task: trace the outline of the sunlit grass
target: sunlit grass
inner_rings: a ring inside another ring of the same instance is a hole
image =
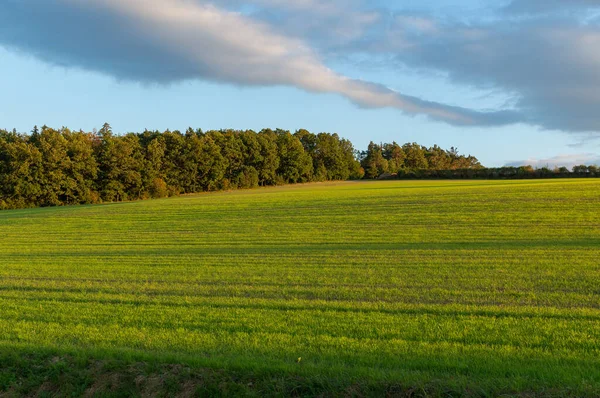
[[[18,349],[92,352],[111,357],[125,352],[166,361],[175,360],[195,366],[293,374],[409,385],[437,380],[455,388],[480,388],[491,392],[557,389],[585,392],[600,390],[600,180],[533,181],[397,182],[332,183],[207,194],[170,199],[109,205],[5,211],[0,216],[0,350]]]

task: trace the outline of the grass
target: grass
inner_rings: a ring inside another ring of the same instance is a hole
[[[328,183],[189,196],[171,199],[108,205],[9,211],[0,212],[0,395],[144,395],[152,390],[164,395],[319,395],[494,396],[498,395],[599,396],[600,388],[600,179],[545,181],[448,181]]]

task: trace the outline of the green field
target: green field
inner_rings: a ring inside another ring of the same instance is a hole
[[[529,394],[552,396],[600,396],[600,180],[364,182],[327,183],[208,194],[129,203],[0,212],[0,394],[78,394],[96,387],[103,394],[140,393],[142,387],[117,385],[97,384],[92,368],[97,364],[132,375],[132,366],[145,367],[144,374],[161,373],[168,364],[181,364],[186,373],[161,383],[165,393],[287,395],[466,395]]]

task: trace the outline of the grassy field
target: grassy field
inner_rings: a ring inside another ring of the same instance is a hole
[[[600,396],[600,180],[482,181],[356,182],[283,187],[221,193],[122,204],[26,210],[0,212],[0,395],[39,394],[143,394],[154,388],[166,395],[253,395],[491,395]]]

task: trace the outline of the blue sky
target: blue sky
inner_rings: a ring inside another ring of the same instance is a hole
[[[36,124],[90,130],[108,121],[116,132],[197,127],[205,129],[278,127],[293,130],[304,127],[314,132],[338,132],[363,150],[370,141],[418,142],[424,145],[454,146],[477,157],[488,167],[508,164],[563,165],[600,163],[600,25],[597,18],[600,0],[432,1],[286,0],[5,0],[0,5],[0,127],[28,131]]]

